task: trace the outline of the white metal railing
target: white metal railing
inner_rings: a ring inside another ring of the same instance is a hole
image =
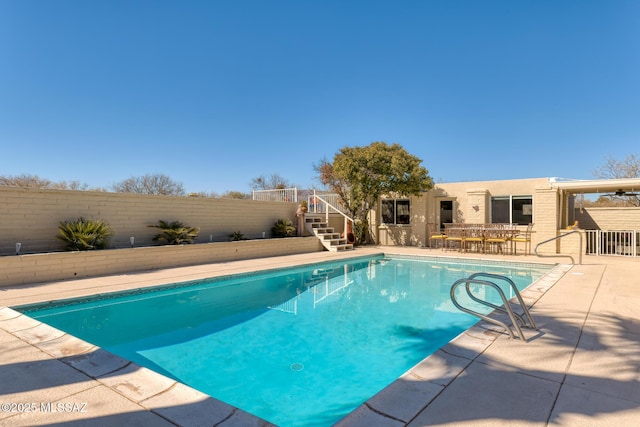
[[[252,200],[265,201],[292,202],[296,202],[307,199],[309,213],[326,213],[329,204],[334,211],[339,211],[343,213],[347,213],[346,209],[342,203],[338,195],[334,193],[323,192],[315,190],[303,190],[293,187],[294,188],[261,190],[253,190],[252,195]]]
[[[594,255],[609,255],[635,257],[640,255],[640,231],[634,230],[586,230],[587,245],[586,253]]]
[[[263,190],[253,190],[252,195],[252,200],[265,201],[290,202],[298,202],[298,189],[294,187],[294,188],[281,189]]]
[[[338,195],[334,193],[325,193],[314,190],[307,196],[308,208],[308,213],[326,213],[329,205],[333,207],[334,209],[343,213],[346,213],[347,211]]]
[[[314,308],[326,299],[343,289],[354,283],[355,282],[347,277],[346,273],[342,276],[338,276],[326,279],[324,283],[319,284],[313,287],[314,304]]]
[[[320,196],[316,194],[314,197],[314,203],[322,206],[316,213],[320,212],[325,214],[325,220],[328,225],[329,221],[329,214],[332,212],[339,214],[343,217],[344,221],[344,236],[347,240],[348,243],[353,243],[355,240],[354,229],[354,220],[348,214],[344,212],[341,203],[340,208],[330,203],[325,199],[325,195]]]
[[[268,306],[269,309],[281,311],[283,312],[292,314],[297,315],[298,310],[298,306],[297,302],[298,296],[297,296],[293,298],[280,304],[279,304],[272,306]]]

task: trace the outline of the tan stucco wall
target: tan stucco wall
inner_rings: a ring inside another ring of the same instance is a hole
[[[548,188],[548,178],[528,179],[447,183],[436,184],[435,188],[426,194],[429,200],[427,214],[428,222],[439,223],[438,200],[454,200],[454,222],[483,223],[490,221],[490,203],[491,197],[508,196],[534,195],[536,188],[543,187]],[[534,223],[536,214],[535,210],[536,204],[534,199]]]
[[[502,196],[533,196],[533,232],[531,237],[533,249],[538,243],[544,242],[538,249],[538,253],[545,255],[572,255],[577,261],[580,251],[580,234],[583,238],[582,247],[583,254],[586,249],[585,233],[573,233],[564,238],[553,240],[561,235],[568,234],[574,219],[578,220],[580,230],[640,230],[640,208],[586,208],[574,210],[573,195],[569,192],[552,187],[548,178],[514,180],[450,183],[437,184],[435,188],[419,197],[413,197],[411,201],[412,225],[394,226],[381,224],[378,228],[378,242],[383,245],[399,245],[428,246],[427,223],[440,224],[439,201],[448,200],[453,202],[453,222],[476,223],[491,223],[491,198]]]
[[[135,237],[135,246],[155,245],[151,238],[160,231],[149,226],[160,220],[173,221],[178,220],[189,226],[200,227],[199,243],[209,242],[209,235],[215,242],[226,241],[230,232],[239,231],[248,239],[261,238],[264,231],[269,238],[271,228],[277,219],[285,218],[296,224],[295,212],[297,207],[295,203],[209,198],[157,196],[119,193],[29,189],[0,187],[0,255],[15,254],[15,243],[22,243],[21,253],[29,253],[61,250],[64,244],[56,238],[60,221],[74,219],[81,216],[105,220],[113,229],[115,233],[111,242],[114,248],[130,247],[129,237]]]
[[[296,238],[261,239],[231,242],[224,242],[177,246],[172,245],[76,252],[56,252],[0,257],[0,286],[38,283],[42,282],[149,270],[246,259],[314,252],[323,250],[320,241],[314,237]]]
[[[533,196],[533,216],[536,229],[545,227],[533,234],[532,241],[540,240],[557,235],[557,227],[554,221],[549,221],[546,210],[550,208],[553,216],[557,211],[557,191],[549,189],[549,182],[547,178],[494,181],[487,181],[452,183],[439,183],[431,191],[424,193],[421,197],[411,197],[411,225],[399,226],[381,225],[377,227],[379,243],[385,245],[397,245],[428,246],[427,223],[440,224],[439,202],[443,200],[449,200],[453,201],[454,218],[453,222],[478,223],[488,223],[491,219],[491,197],[508,196],[520,196],[529,195]],[[536,194],[538,190],[551,192],[538,202]],[[539,226],[537,221],[538,214],[543,222]]]

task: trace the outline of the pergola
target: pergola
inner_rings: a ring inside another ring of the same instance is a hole
[[[628,193],[633,193],[640,192],[640,178],[608,179],[586,180],[577,180],[554,178],[549,178],[549,186],[558,190],[560,207],[558,218],[558,228],[564,228],[571,225],[572,221],[573,213],[571,209],[574,205],[569,201],[570,197],[581,194],[597,194],[610,193],[622,196]]]
[[[607,193],[616,193],[620,192],[624,195],[623,193],[634,192],[640,192],[640,178],[609,179],[589,180],[567,180],[556,178],[550,178],[550,186],[561,190],[567,193],[572,194]]]

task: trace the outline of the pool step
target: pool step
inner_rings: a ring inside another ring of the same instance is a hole
[[[353,250],[353,244],[347,242],[347,238],[341,237],[340,233],[335,232],[334,228],[328,226],[323,216],[305,215],[305,228],[311,233],[318,237],[325,248],[330,251],[334,251]]]

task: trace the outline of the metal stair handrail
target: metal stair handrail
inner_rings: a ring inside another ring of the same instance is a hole
[[[538,243],[534,249],[534,254],[539,257],[569,257],[574,265],[575,263],[574,257],[569,254],[562,254],[546,255],[538,253],[538,247],[542,245],[562,238],[575,233],[578,233],[580,237],[579,242],[579,265],[582,265],[583,239],[582,233],[578,230],[574,230],[567,233],[556,236]]]
[[[343,211],[338,208],[334,206],[326,200],[320,195],[314,195],[315,199],[320,201],[325,204],[327,208],[325,211],[325,219],[328,225],[329,221],[329,217],[330,209],[338,213],[344,217],[344,233],[345,239],[347,236],[347,231],[348,229],[347,224],[350,220],[353,231],[354,220],[343,212]]]

